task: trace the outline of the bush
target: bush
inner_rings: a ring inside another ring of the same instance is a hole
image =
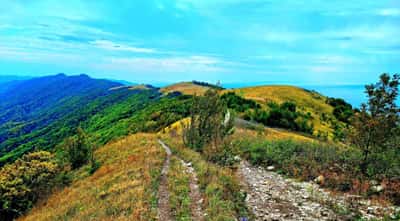
[[[221,97],[222,100],[225,101],[228,107],[229,108],[233,109],[238,112],[244,112],[249,109],[256,109],[261,108],[261,106],[255,102],[255,101],[243,98],[237,95],[233,92],[230,92],[223,94]]]
[[[210,147],[210,148],[219,149],[221,144],[223,144],[224,138],[233,131],[233,120],[234,118],[227,108],[225,103],[219,96],[217,91],[213,90],[209,90],[202,96],[197,96],[193,97],[193,101],[190,113],[190,120],[188,124],[183,124],[183,142],[189,147],[201,152],[206,145]]]
[[[295,131],[305,132],[306,133],[313,134],[313,125],[310,121],[311,115],[309,114],[303,114],[297,111],[296,103],[290,102],[285,102],[280,105],[274,102],[268,103],[269,111],[263,110],[261,108],[257,108],[252,111],[247,110],[245,113],[245,119],[253,120],[262,124],[273,127],[277,127],[289,129]]]
[[[87,139],[87,137],[83,130],[81,128],[77,128],[77,136],[68,138],[65,142],[66,152],[67,150],[67,156],[68,160],[71,164],[72,169],[76,169],[87,163],[92,160],[93,156],[93,150]]]
[[[333,114],[338,120],[347,123],[349,123],[350,119],[353,115],[354,113],[352,107],[352,105],[348,103],[343,99],[339,98],[327,98],[326,103],[334,107]]]
[[[11,164],[9,164],[0,169],[0,220],[12,220],[26,211],[31,208],[38,199],[40,197],[47,193],[54,185],[54,179],[58,173],[59,168],[52,154],[45,151],[40,151],[25,155],[20,159]]]

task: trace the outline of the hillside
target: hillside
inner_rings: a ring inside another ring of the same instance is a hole
[[[332,113],[333,111],[333,107],[326,103],[326,97],[318,93],[300,88],[292,86],[258,86],[256,87],[250,87],[234,89],[227,91],[234,91],[235,93],[248,99],[254,100],[260,103],[265,104],[272,101],[280,104],[286,101],[290,101],[296,103],[297,107],[305,114],[310,113],[312,117],[312,121],[314,125],[314,131],[315,133],[319,131],[332,133],[332,129],[331,120],[334,120],[335,118]]]
[[[166,93],[179,92],[186,95],[203,95],[206,91],[212,87],[216,87],[213,85],[194,81],[192,82],[182,82],[174,84],[164,87],[160,89],[161,92]]]
[[[158,179],[160,175],[163,162],[166,156],[164,152],[153,135],[136,134],[106,145],[98,149],[95,154],[102,165],[93,175],[89,176],[84,168],[78,171],[80,178],[75,180],[72,185],[52,195],[46,202],[39,204],[25,217],[20,218],[19,220],[45,221],[66,220],[155,220],[157,216],[156,197]]]
[[[68,77],[64,75],[58,75],[24,81],[19,83],[0,95],[1,99],[0,104],[0,165],[10,161],[13,161],[26,152],[35,149],[42,149],[47,150],[56,148],[65,138],[74,134],[77,127],[82,127],[87,131],[95,144],[103,144],[114,138],[140,131],[152,131],[180,119],[180,114],[185,114],[186,110],[176,103],[185,103],[185,99],[181,100],[172,96],[166,96],[162,97],[157,88],[129,88],[110,81],[92,79],[84,75]]]

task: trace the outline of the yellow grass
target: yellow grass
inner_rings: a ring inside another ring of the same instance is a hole
[[[298,134],[293,132],[275,129],[270,128],[266,128],[260,131],[253,130],[247,129],[237,128],[234,133],[232,137],[240,139],[244,138],[248,139],[251,138],[258,139],[279,140],[292,140],[304,142],[315,142],[316,140],[309,137]]]
[[[191,82],[183,82],[171,85],[170,85],[161,89],[161,92],[165,93],[169,93],[174,92],[176,91],[186,95],[202,95],[210,88],[208,87],[194,84]]]
[[[325,97],[317,93],[311,92],[297,87],[291,86],[284,86],[275,85],[271,86],[263,86],[251,87],[228,90],[226,91],[233,91],[238,94],[248,99],[254,100],[264,104],[271,101],[275,102],[279,104],[287,101],[291,101],[296,103],[299,111],[301,111],[304,113],[310,112],[313,118],[314,130],[315,132],[320,131],[331,133],[333,131],[330,127],[329,123],[321,121],[320,117],[321,117],[323,113],[328,116],[332,117],[333,108],[325,102]]]
[[[52,220],[108,220],[155,220],[157,216],[157,211],[154,206],[156,201],[155,197],[159,175],[165,158],[165,153],[160,147],[153,135],[141,134],[136,134],[115,142],[104,146],[96,151],[96,157],[103,164],[93,175],[77,181],[65,189],[54,194],[46,201],[34,207],[32,211],[24,217],[18,220],[30,221]]]
[[[151,89],[146,85],[142,84],[138,85],[132,86],[127,87],[130,89],[128,90],[147,90]]]

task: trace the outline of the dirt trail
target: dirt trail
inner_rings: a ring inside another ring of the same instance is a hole
[[[160,140],[157,140],[165,150],[167,154],[167,159],[164,164],[162,172],[158,198],[159,200],[158,204],[159,212],[159,220],[163,221],[167,221],[172,220],[171,212],[169,204],[169,196],[168,189],[167,176],[169,168],[170,160],[172,153],[169,147],[165,143]],[[190,190],[189,195],[192,201],[191,206],[191,213],[193,221],[204,221],[204,214],[202,208],[203,199],[200,192],[198,184],[198,180],[197,175],[191,163],[187,163],[180,159],[182,163],[186,170],[181,172],[187,172],[190,176],[190,181],[189,186]]]
[[[191,163],[186,163],[182,160],[181,159],[182,164],[186,167],[186,172],[191,175],[190,176],[190,190],[189,194],[192,201],[191,206],[191,208],[192,220],[196,221],[200,221],[204,220],[203,212],[202,211],[202,207],[203,199],[200,192],[198,184],[198,180],[197,175]]]
[[[168,184],[167,176],[170,164],[170,160],[172,152],[171,151],[168,146],[164,144],[160,139],[159,141],[160,145],[164,148],[167,154],[167,158],[164,163],[161,174],[161,178],[158,193],[158,216],[160,221],[172,221],[171,211],[169,203],[169,199]]]
[[[380,206],[374,206],[369,201],[361,200],[355,196],[347,195],[343,195],[333,196],[319,187],[317,184],[309,182],[299,182],[285,178],[277,173],[260,168],[253,167],[246,162],[242,162],[239,167],[238,174],[243,179],[243,184],[248,194],[246,200],[248,207],[254,214],[257,220],[311,220],[353,220],[357,213],[367,219],[375,218],[385,214],[389,214],[393,212],[395,208]]]

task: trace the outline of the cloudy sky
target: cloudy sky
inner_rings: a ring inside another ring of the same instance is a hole
[[[81,0],[58,1],[50,0],[1,0],[0,11],[0,75],[45,75],[63,72],[69,74],[86,73],[94,77],[122,79],[134,82],[170,82],[195,79],[213,82],[220,79],[223,83],[238,82],[271,82],[305,84],[361,84],[376,81],[378,75],[383,72],[395,73],[400,71],[400,0],[303,0],[134,0]]]

